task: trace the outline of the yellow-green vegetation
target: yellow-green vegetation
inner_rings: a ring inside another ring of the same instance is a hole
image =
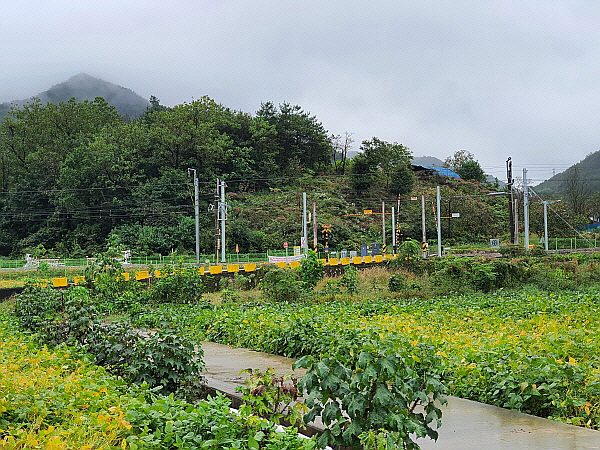
[[[0,316],[0,449],[26,449],[67,450],[109,450],[128,449],[132,450],[195,449],[220,450],[226,448],[245,450],[260,449],[313,450],[316,443],[312,440],[298,438],[296,429],[278,430],[273,424],[250,413],[237,415],[231,412],[229,400],[222,395],[193,404],[151,391],[145,386],[139,388],[126,385],[124,381],[108,374],[104,369],[93,365],[69,348],[50,349],[38,346],[17,330],[15,319],[3,311]]]
[[[188,332],[206,339],[293,357],[308,355],[322,357],[347,352],[358,354],[364,343],[373,335],[394,343],[401,351],[410,353],[419,344],[431,345],[444,360],[439,372],[452,394],[592,428],[600,428],[600,312],[597,292],[587,294],[531,292],[504,294],[479,294],[430,299],[374,298],[368,301],[334,301],[322,303],[292,304],[275,304],[264,302],[248,305],[227,303],[214,310],[182,311],[191,325]],[[176,313],[172,310],[161,314],[167,315]]]
[[[185,324],[185,332],[194,337],[297,358],[309,355],[319,358],[358,355],[374,336],[391,343],[403,355],[412,355],[420,345],[428,345],[441,360],[438,375],[454,395],[582,426],[600,429],[600,269],[597,256],[575,255],[567,258],[519,258],[512,260],[471,260],[456,258],[426,262],[409,260],[386,271],[380,268],[362,272],[348,285],[354,287],[352,292],[342,283],[343,277],[328,278],[320,282],[314,291],[288,297],[295,300],[274,302],[265,295],[239,297],[231,293],[213,308],[181,307],[161,307],[136,316],[136,322],[150,326],[166,320]]]
[[[0,448],[11,449],[29,449],[33,448],[56,449],[109,449],[126,447],[125,439],[133,428],[125,418],[126,398],[120,397],[124,390],[123,384],[107,374],[105,370],[92,365],[73,356],[69,350],[40,348],[31,343],[29,339],[15,330],[10,319],[5,315],[0,315],[0,408]]]

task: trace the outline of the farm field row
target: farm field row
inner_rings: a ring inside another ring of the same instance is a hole
[[[441,376],[454,395],[590,428],[600,429],[600,311],[600,293],[591,290],[585,293],[547,293],[539,291],[511,293],[478,294],[428,299],[384,298],[358,302],[342,301],[277,304],[266,302],[239,303],[225,302],[218,307],[198,309],[192,306],[165,307],[137,316],[137,323],[148,325],[165,320],[185,324],[186,332],[197,338],[298,358],[304,355],[329,356],[339,353],[357,354],[364,343],[374,336],[394,342],[398,351],[408,353],[421,343],[434,346],[437,355],[442,357]]]
[[[29,336],[18,331],[14,317],[0,311],[0,416],[0,449],[93,450],[156,450],[170,448],[220,450],[226,448],[245,450],[258,448],[257,439],[265,449],[314,450],[316,442],[298,437],[293,429],[276,431],[275,426],[255,416],[237,415],[230,410],[230,401],[222,395],[192,404],[159,394],[146,387],[129,386],[121,379],[109,374],[105,369],[91,364],[87,358],[67,347],[50,349],[36,345]]]

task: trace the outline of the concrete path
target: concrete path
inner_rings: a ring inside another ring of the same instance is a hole
[[[472,401],[449,397],[447,406],[443,407],[442,425],[437,442],[422,438],[418,442],[422,450],[575,450],[600,449],[600,432],[560,423]],[[204,374],[210,387],[225,393],[232,397],[239,397],[235,390],[237,386],[243,385],[243,378],[238,374],[241,370],[249,368],[265,370],[269,367],[273,368],[279,375],[292,374],[293,359],[207,342],[202,343],[207,370]],[[303,375],[303,371],[297,371],[298,375]],[[315,424],[316,428],[323,425]]]

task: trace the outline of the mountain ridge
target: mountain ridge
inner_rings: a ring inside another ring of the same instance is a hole
[[[47,90],[37,94],[27,99],[5,102],[0,105],[0,120],[7,115],[10,107],[14,105],[21,106],[30,103],[32,98],[38,98],[44,104],[66,102],[73,98],[78,102],[91,101],[98,97],[102,97],[124,117],[136,118],[143,114],[150,105],[149,101],[132,90],[110,82],[89,75],[85,73],[79,73],[60,83],[54,85]]]
[[[570,183],[579,183],[583,193],[587,195],[600,191],[600,178],[598,174],[600,174],[600,150],[589,154],[582,160],[574,164],[564,171],[537,185],[534,188],[536,193],[553,194],[565,193]]]

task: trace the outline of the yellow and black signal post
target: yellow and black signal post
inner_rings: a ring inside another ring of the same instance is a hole
[[[329,260],[329,240],[331,239],[332,235],[331,224],[323,224],[322,227],[322,234],[325,241],[325,245],[324,248],[326,255],[326,259]]]

